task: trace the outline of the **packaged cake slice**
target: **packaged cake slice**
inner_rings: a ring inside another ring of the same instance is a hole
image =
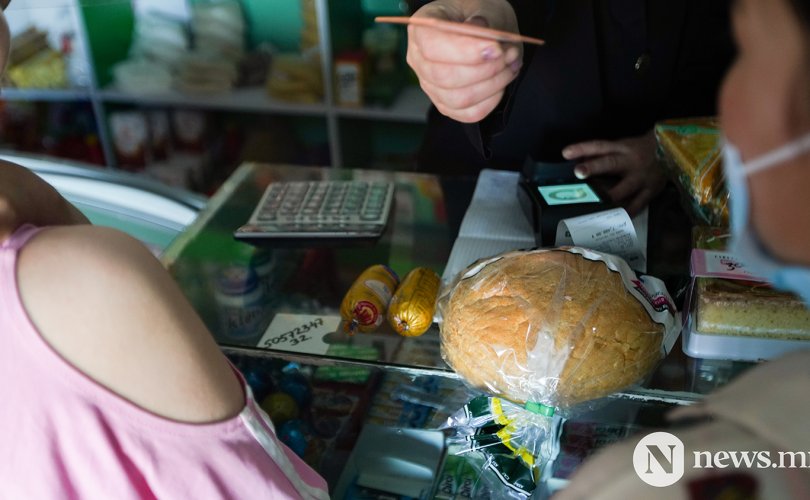
[[[722,143],[718,120],[712,117],[703,118],[675,119],[658,123],[655,127],[659,155],[670,172],[683,196],[687,206],[697,223],[726,227],[728,219],[728,194],[724,184],[724,177],[722,167]]]
[[[711,227],[697,227],[693,232],[694,249],[692,260],[692,272],[695,278],[692,292],[691,327],[698,334],[753,337],[789,340],[810,340],[810,312],[801,299],[793,294],[775,290],[757,277],[744,274],[744,269],[734,256],[725,251],[730,235],[727,229]]]

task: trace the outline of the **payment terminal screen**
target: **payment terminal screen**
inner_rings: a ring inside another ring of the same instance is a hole
[[[574,184],[566,184],[546,186],[538,186],[538,190],[541,195],[548,205],[578,204],[585,203],[597,203],[601,201],[599,197],[587,183],[576,183]]]

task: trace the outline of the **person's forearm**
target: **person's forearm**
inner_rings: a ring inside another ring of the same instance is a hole
[[[6,162],[0,162],[0,236],[5,237],[22,224],[29,223],[40,226],[83,224],[89,223],[86,217],[63,197],[51,186],[29,170],[14,164]]]

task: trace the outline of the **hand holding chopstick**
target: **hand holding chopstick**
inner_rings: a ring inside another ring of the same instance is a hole
[[[499,103],[506,87],[517,75],[522,64],[523,43],[542,43],[542,41],[517,35],[518,26],[514,11],[506,0],[435,0],[416,11],[411,17],[394,21],[408,24],[408,39],[407,60],[419,79],[422,88],[441,113],[459,122],[474,123],[486,117]]]

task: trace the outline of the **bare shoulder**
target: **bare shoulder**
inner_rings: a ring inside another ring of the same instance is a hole
[[[90,226],[69,226],[45,229],[23,249],[18,268],[18,282],[25,307],[43,337],[66,359],[97,381],[147,410],[177,420],[196,422],[220,420],[238,413],[244,403],[242,388],[206,328],[163,267],[140,242],[117,230]]]
[[[150,266],[153,260],[147,249],[138,241],[123,232],[111,228],[86,225],[88,226],[54,227],[46,228],[24,248],[21,261],[32,265],[29,271],[58,264],[59,266],[48,271],[58,271],[67,275],[91,273],[103,274],[115,267],[130,269],[133,274],[138,274],[142,268]],[[63,259],[70,258],[69,262]]]

